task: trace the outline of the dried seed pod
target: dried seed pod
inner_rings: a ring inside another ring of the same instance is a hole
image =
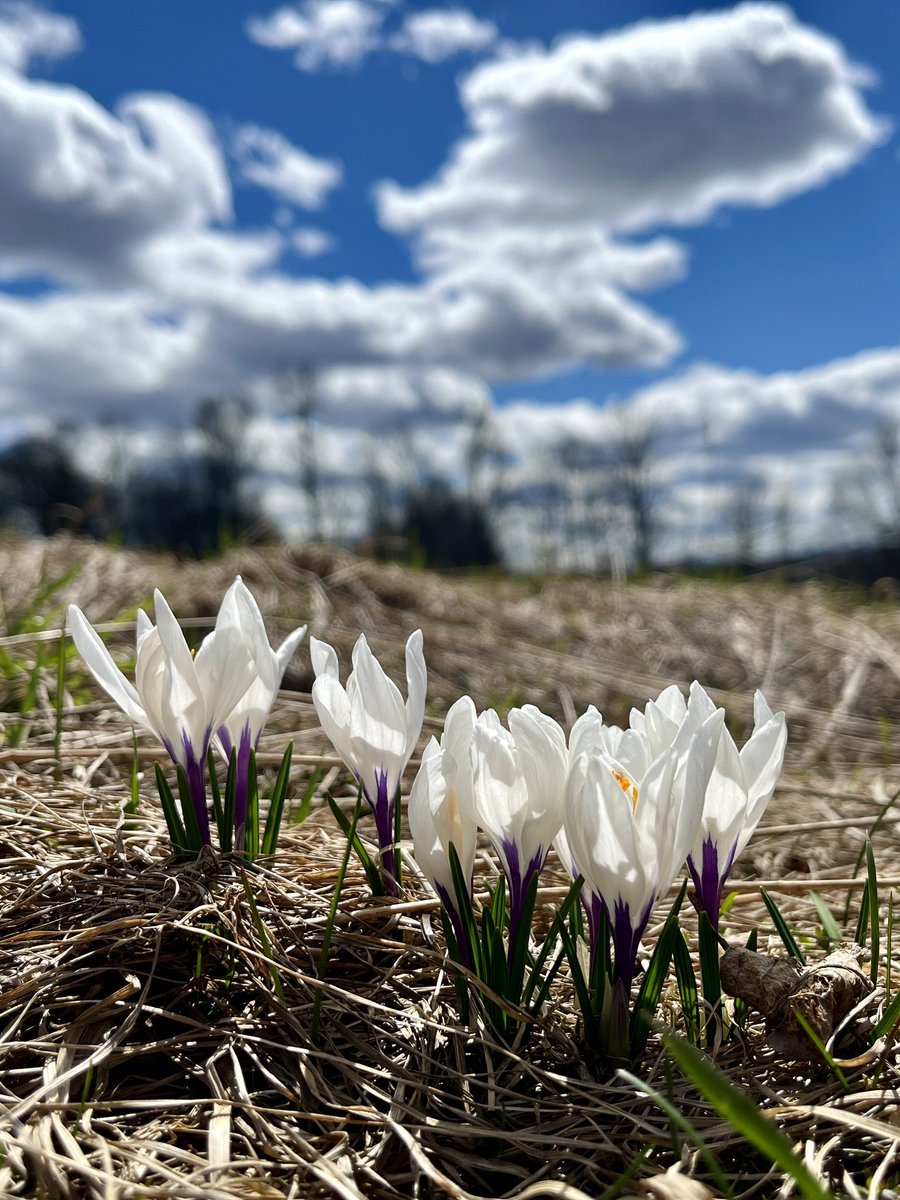
[[[765,1016],[768,1043],[787,1057],[805,1059],[816,1056],[807,1034],[797,1017],[798,1012],[820,1040],[826,1043],[844,1019],[873,989],[873,984],[857,964],[862,948],[852,945],[834,952],[820,963],[804,970],[792,959],[759,954],[742,948],[729,948],[722,956],[720,973],[723,990],[728,994],[742,999]]]

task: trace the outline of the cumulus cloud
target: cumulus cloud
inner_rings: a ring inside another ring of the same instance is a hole
[[[348,69],[358,67],[365,57],[379,46],[383,11],[361,0],[304,0],[299,4],[280,7],[264,17],[251,17],[246,26],[249,39],[269,49],[294,51],[294,61],[299,70],[315,72],[325,69]]]
[[[320,209],[330,193],[341,181],[343,172],[341,165],[333,160],[316,158],[301,148],[295,146],[282,135],[273,130],[250,124],[239,126],[234,132],[231,148],[242,179],[270,191],[282,200],[306,209]]]
[[[290,241],[296,251],[304,258],[314,258],[332,252],[338,245],[337,239],[330,232],[314,227],[299,227],[291,231]]]
[[[231,191],[223,158],[208,119],[195,107],[172,95],[139,94],[122,99],[114,116],[81,90],[37,81],[0,70],[0,157],[5,165],[0,177],[0,278],[39,272],[70,282],[113,281],[135,276],[141,251],[158,236],[176,231],[192,231],[231,216]]]
[[[5,68],[24,73],[35,58],[56,59],[64,57],[80,49],[82,43],[78,23],[71,18],[35,7],[21,0],[4,0],[0,5],[0,69]]]
[[[690,224],[704,221],[724,205],[772,205],[849,169],[886,135],[886,124],[869,113],[861,93],[870,78],[847,58],[839,43],[799,23],[786,6],[747,2],[733,9],[638,25],[605,35],[566,37],[550,49],[534,48],[478,66],[463,83],[461,95],[470,128],[434,181],[412,189],[385,182],[379,192],[381,220],[397,232],[468,227],[476,239],[484,228],[588,220],[614,231],[631,232],[669,223]]]
[[[460,8],[427,10],[407,15],[400,32],[390,40],[391,48],[431,64],[442,62],[459,54],[484,52],[497,41],[498,27],[492,22],[480,19],[468,10]]]

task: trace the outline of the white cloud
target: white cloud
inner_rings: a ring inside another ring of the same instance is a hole
[[[242,179],[272,192],[283,200],[306,209],[320,209],[330,193],[341,181],[343,173],[341,165],[333,160],[316,158],[301,148],[294,146],[278,132],[254,125],[241,125],[234,131],[231,148]]]
[[[631,232],[669,223],[690,224],[705,221],[724,205],[771,205],[847,171],[886,135],[886,124],[868,112],[860,90],[869,80],[836,42],[800,23],[781,5],[745,3],[733,9],[659,22],[653,20],[603,36],[567,37],[548,50],[530,49],[476,67],[460,89],[470,128],[434,181],[409,190],[386,182],[379,190],[381,220],[396,232],[467,227],[474,241],[487,229],[591,221],[610,231]]]
[[[391,48],[431,64],[442,62],[461,53],[478,53],[486,50],[497,41],[498,27],[492,22],[477,18],[472,12],[461,8],[427,10],[406,15],[401,31],[390,40]]]
[[[136,275],[141,251],[157,237],[177,231],[192,231],[231,216],[231,193],[224,162],[208,120],[199,110],[174,96],[143,94],[124,98],[114,116],[76,88],[30,80],[11,72],[0,71],[0,158],[5,166],[0,176],[0,278],[37,272],[76,283],[93,280],[118,281]]]
[[[359,66],[366,56],[379,47],[383,12],[362,0],[304,0],[299,4],[280,7],[265,17],[250,18],[245,29],[252,41],[271,49],[295,51],[294,61],[299,70],[315,72],[325,69],[350,69]]]
[[[23,1],[5,0],[0,5],[0,67],[24,73],[35,58],[56,59],[64,57],[80,49],[82,43],[78,23],[71,18],[43,10]]]
[[[300,227],[293,230],[290,235],[291,242],[296,251],[305,258],[314,258],[331,252],[337,248],[338,243],[334,235],[324,230],[314,227]]]

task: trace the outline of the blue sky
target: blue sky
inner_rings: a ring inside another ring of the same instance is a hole
[[[700,528],[688,485],[688,425],[741,477],[763,477],[770,491],[790,489],[809,543],[835,479],[879,421],[900,417],[898,152],[900,8],[871,1],[741,5],[607,2],[437,4],[382,0],[306,0],[247,4],[214,0],[74,0],[45,5],[3,0],[0,6],[0,148],[9,167],[0,193],[0,416],[10,430],[26,408],[37,418],[183,421],[202,389],[265,391],[267,380],[300,361],[321,373],[323,422],[343,437],[421,422],[437,467],[452,473],[453,426],[485,408],[527,480],[554,435],[608,441],[611,407],[664,427],[672,511]],[[779,406],[790,412],[795,445],[784,447]],[[335,471],[349,454],[335,447]]]

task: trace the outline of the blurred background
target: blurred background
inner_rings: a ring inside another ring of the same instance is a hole
[[[0,0],[0,525],[29,534],[69,529],[117,544],[171,549],[198,558],[243,541],[326,541],[427,565],[630,574],[654,568],[826,569],[867,580],[900,572],[900,274],[899,7],[828,0],[793,5],[582,2],[435,5],[404,0],[307,0],[281,5],[210,0]]]

